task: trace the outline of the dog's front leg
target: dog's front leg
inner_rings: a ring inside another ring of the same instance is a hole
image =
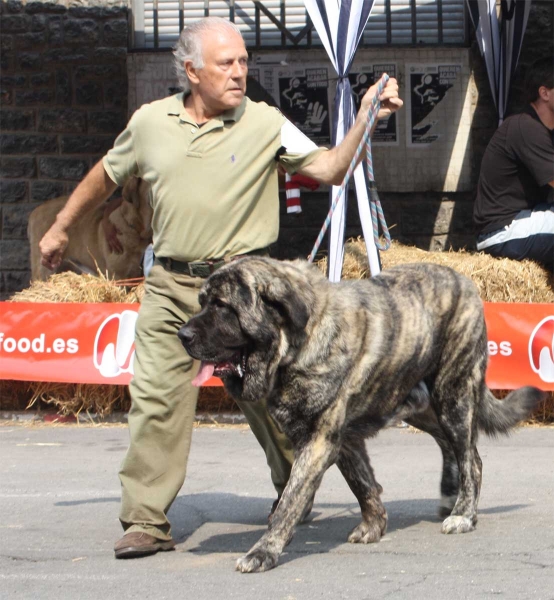
[[[377,543],[386,532],[387,522],[387,513],[381,501],[380,496],[382,489],[375,479],[363,438],[353,437],[344,441],[337,461],[337,465],[359,502],[362,515],[362,522],[349,534],[348,541],[352,543]]]
[[[298,454],[294,462],[289,480],[277,507],[272,517],[268,530],[246,555],[237,560],[236,569],[242,572],[260,572],[269,570],[276,566],[280,555],[293,536],[294,530],[301,518],[307,505],[312,499],[319,485],[326,470],[333,462],[336,457],[337,449],[325,435],[320,434],[318,438],[309,442]]]

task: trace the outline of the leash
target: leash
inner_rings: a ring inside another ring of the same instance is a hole
[[[388,74],[383,74],[378,84],[376,93],[373,98],[367,117],[367,125],[362,139],[357,149],[337,195],[333,202],[313,248],[308,258],[308,262],[313,262],[327,230],[331,222],[332,216],[345,190],[354,171],[361,153],[365,147],[366,153],[365,165],[369,181],[369,199],[374,241],[376,246],[380,250],[386,250],[390,247],[391,239],[379,198],[374,176],[370,136],[372,128],[380,108],[380,102],[379,98],[389,78]],[[385,243],[381,245],[379,238],[379,224],[381,224]]]

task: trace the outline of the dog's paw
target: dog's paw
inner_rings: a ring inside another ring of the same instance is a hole
[[[445,519],[443,522],[441,531],[445,534],[453,534],[466,533],[471,531],[475,529],[475,525],[471,518],[462,516],[452,515]]]
[[[379,542],[381,538],[385,533],[386,529],[386,520],[382,519],[377,519],[371,522],[363,521],[353,529],[348,538],[348,543],[362,543],[366,544]]]
[[[278,561],[278,555],[277,555],[266,550],[259,549],[250,552],[246,555],[238,559],[236,565],[236,570],[245,573],[261,572],[270,570],[276,566]]]

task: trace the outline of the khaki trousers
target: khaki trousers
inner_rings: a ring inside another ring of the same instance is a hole
[[[132,402],[129,418],[130,445],[120,471],[122,494],[120,520],[126,532],[141,531],[165,540],[171,537],[170,525],[166,514],[184,482],[198,394],[198,389],[190,385],[198,367],[183,348],[177,336],[178,328],[199,310],[197,295],[203,280],[166,271],[162,266],[157,265],[152,268],[145,285],[145,292],[136,325],[134,375],[130,388]],[[239,403],[257,439],[265,452],[273,483],[280,496],[287,482],[294,456],[290,442],[279,430],[267,412],[265,402],[253,403]]]

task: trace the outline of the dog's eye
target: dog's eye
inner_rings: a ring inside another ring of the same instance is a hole
[[[217,298],[213,300],[213,303],[216,307],[221,308],[228,308],[228,306],[225,302],[218,298]]]

